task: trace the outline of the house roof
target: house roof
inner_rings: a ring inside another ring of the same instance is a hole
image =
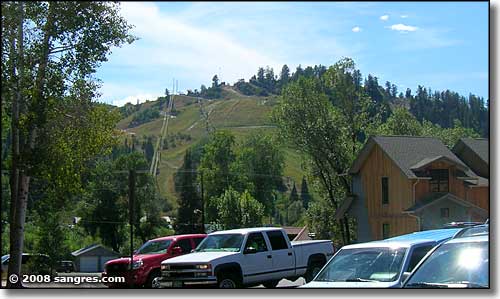
[[[457,152],[461,151],[464,147],[468,147],[469,148],[475,153],[479,156],[478,157],[486,163],[489,164],[489,140],[484,138],[461,138],[453,148],[453,152],[457,153]]]
[[[384,152],[401,170],[408,178],[416,178],[418,177],[412,169],[417,166],[421,166],[429,163],[429,161],[437,159],[444,159],[448,162],[457,165],[459,168],[470,172],[469,168],[437,138],[429,137],[405,136],[375,136],[369,138],[351,167],[349,171],[350,174],[358,173],[374,146],[378,145]]]
[[[99,250],[107,252],[113,255],[119,255],[119,254],[113,251],[108,249],[100,244],[95,244],[88,246],[72,252],[72,255],[76,257],[84,254],[89,253],[95,250]]]
[[[414,213],[420,211],[433,205],[441,201],[446,200],[450,200],[462,206],[469,208],[473,208],[482,214],[488,215],[487,211],[471,203],[472,202],[465,201],[450,193],[432,193],[422,199],[409,208],[404,211],[406,213]]]
[[[303,227],[296,227],[286,226],[281,227],[284,229],[287,234],[294,235],[298,235],[303,229]]]

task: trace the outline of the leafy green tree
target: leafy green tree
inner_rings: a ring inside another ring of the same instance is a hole
[[[335,236],[335,232],[337,232],[338,228],[333,220],[332,215],[335,215],[335,209],[330,201],[321,200],[317,202],[312,202],[307,212],[307,224],[311,232],[315,233],[316,239],[333,239]]]
[[[237,228],[261,225],[264,211],[264,207],[258,201],[254,199],[248,191],[241,193],[237,192],[231,187],[219,197],[214,197],[210,199],[217,208],[217,213],[218,217],[216,221],[219,224],[225,229]]]
[[[241,221],[240,223],[241,227],[254,227],[262,225],[262,218],[264,215],[264,206],[252,196],[248,190],[245,190],[240,197]]]
[[[301,77],[295,82],[291,83],[284,88],[280,103],[273,112],[273,118],[277,125],[281,136],[293,146],[307,154],[310,162],[312,175],[318,178],[322,186],[322,190],[336,209],[339,197],[335,194],[339,187],[345,191],[350,187],[349,182],[339,175],[345,173],[349,166],[352,159],[352,142],[345,115],[333,106],[322,90],[319,79]],[[347,242],[343,236],[345,244]]]
[[[2,67],[9,71],[2,74],[2,82],[7,89],[3,95],[7,95],[6,100],[12,108],[12,135],[15,141],[12,150],[13,157],[11,183],[12,216],[11,229],[9,274],[20,274],[27,200],[29,195],[31,177],[49,178],[38,172],[46,166],[40,167],[47,158],[46,153],[53,158],[55,153],[47,150],[53,139],[47,137],[52,135],[53,126],[51,122],[52,111],[62,117],[71,116],[84,119],[85,114],[78,110],[67,114],[64,99],[72,99],[77,101],[79,107],[87,108],[96,95],[97,85],[92,76],[96,69],[106,58],[112,48],[134,40],[128,33],[130,27],[119,14],[118,4],[102,2],[7,2],[2,4],[2,32]],[[13,284],[9,282],[8,287],[21,287],[20,283]],[[96,142],[95,147],[101,146],[101,142]],[[67,179],[75,179],[74,173]],[[62,161],[64,157],[56,157]],[[75,161],[67,161],[70,165]]]
[[[112,162],[103,160],[97,162],[91,174],[91,180],[87,187],[88,191],[80,205],[79,210],[79,214],[82,219],[81,223],[88,234],[100,237],[104,245],[109,247],[118,252],[120,248],[125,240],[124,234],[126,230],[127,216],[127,200],[123,195],[125,188],[122,183],[116,181],[117,179]]]
[[[433,124],[428,121],[424,121],[422,125],[422,136],[431,136],[435,137],[439,139],[446,145],[451,148],[462,138],[468,137],[473,138],[478,138],[481,136],[471,128],[464,128],[459,120],[455,119],[453,128],[442,128],[438,125]]]
[[[231,165],[236,160],[236,155],[234,151],[235,139],[231,133],[223,131],[217,131],[211,136],[210,140],[203,148],[203,154],[201,158],[199,170],[203,175],[204,191],[207,197],[220,196],[230,185],[232,180]]]
[[[271,136],[260,132],[251,135],[243,141],[237,152],[236,163],[242,174],[241,180],[248,178],[249,183],[241,187],[253,190],[252,196],[265,206],[265,214],[269,215],[273,209],[273,197],[272,192],[281,187],[284,165],[284,155],[277,141]]]
[[[407,109],[403,108],[396,108],[393,113],[389,118],[386,123],[382,124],[379,128],[378,135],[389,135],[412,136],[421,136],[423,132],[422,131],[422,125],[418,121]]]

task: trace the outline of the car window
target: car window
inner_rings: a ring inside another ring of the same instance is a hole
[[[365,248],[343,249],[333,258],[329,262],[318,275],[314,281],[343,282],[388,282],[396,280],[401,270],[404,256],[406,252],[406,248]]]
[[[256,249],[257,252],[263,252],[268,251],[268,249],[263,236],[262,233],[251,233],[248,237],[245,247],[245,251],[246,250],[251,247],[252,248]]]
[[[464,285],[472,287],[489,287],[489,263],[488,242],[468,242],[466,243],[455,243],[443,244],[432,253],[415,271],[409,280],[405,287],[418,287],[437,286]]]
[[[174,246],[177,246],[181,248],[182,249],[182,253],[190,253],[192,249],[190,240],[188,239],[181,239],[183,240],[179,240]]]
[[[235,252],[240,251],[243,241],[245,235],[239,234],[213,234],[215,235],[210,235],[205,238],[196,249],[198,252],[202,252],[213,251],[213,252],[220,251],[226,251]]]
[[[286,241],[281,231],[269,231],[271,232],[266,232],[271,244],[272,250],[277,250],[288,249],[288,246]]]
[[[138,254],[152,254],[165,253],[167,248],[169,247],[172,241],[173,240],[161,240],[159,241],[149,241],[143,244],[136,252]]]
[[[200,238],[194,238],[193,240],[195,245],[195,249],[201,242],[201,240],[202,242],[204,238],[202,237]]]
[[[424,246],[416,247],[413,251],[410,259],[408,267],[406,271],[411,272],[422,258],[435,246],[431,245],[428,245]]]

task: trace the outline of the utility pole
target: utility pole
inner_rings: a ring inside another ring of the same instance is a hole
[[[133,237],[134,211],[135,192],[136,182],[135,184],[136,178],[136,171],[134,170],[129,170],[129,213],[130,235],[130,271],[134,270],[133,269],[133,254],[134,252]]]
[[[204,227],[205,221],[205,211],[204,188],[204,184],[203,175],[203,171],[200,171],[201,193],[201,212],[202,216],[201,219],[202,225],[202,233],[205,233],[205,225]]]

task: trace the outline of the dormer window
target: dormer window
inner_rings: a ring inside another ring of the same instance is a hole
[[[449,190],[449,173],[448,169],[432,169],[428,171],[431,178],[430,183],[429,181],[430,187],[430,191],[433,192],[448,192]]]

